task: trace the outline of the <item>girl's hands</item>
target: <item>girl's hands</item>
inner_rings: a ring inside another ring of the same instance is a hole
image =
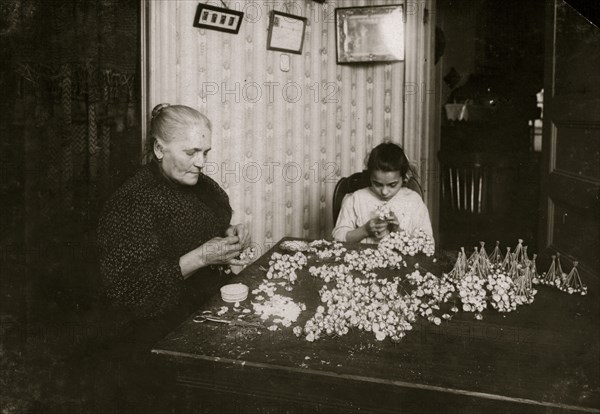
[[[392,212],[390,212],[391,218],[387,219],[389,233],[390,232],[397,232],[400,230],[400,226],[399,221],[396,215]]]
[[[369,236],[373,237],[377,239],[381,239],[386,236],[389,232],[388,227],[388,221],[382,220],[378,218],[374,218],[365,224],[365,230]]]

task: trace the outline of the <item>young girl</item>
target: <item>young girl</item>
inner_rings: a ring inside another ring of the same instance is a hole
[[[383,143],[374,148],[369,156],[367,168],[370,179],[370,186],[356,191],[346,196],[343,201],[336,225],[333,231],[333,237],[339,241],[371,243],[376,243],[391,232],[403,230],[410,234],[414,233],[420,229],[432,236],[432,229],[428,211],[419,194],[404,186],[408,179],[409,163],[402,148],[392,143]],[[385,219],[381,219],[380,215],[385,211],[389,211]]]

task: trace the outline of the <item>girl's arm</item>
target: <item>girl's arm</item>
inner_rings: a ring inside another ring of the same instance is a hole
[[[332,232],[333,238],[338,241],[347,241],[347,234],[357,228],[357,215],[354,208],[354,198],[353,194],[347,194],[342,201],[342,205],[338,217],[336,224]]]
[[[432,228],[429,212],[426,205],[422,201],[420,207],[420,208],[417,214],[417,229],[422,229],[426,233],[433,237],[433,233]]]
[[[366,224],[355,229],[347,232],[345,236],[345,241],[350,242],[359,242],[365,238],[369,237],[370,236],[368,232],[367,227],[368,223],[366,223]]]

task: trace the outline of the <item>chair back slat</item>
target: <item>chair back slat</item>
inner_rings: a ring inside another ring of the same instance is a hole
[[[488,208],[488,204],[487,200],[489,188],[487,188],[491,185],[489,172],[492,167],[483,163],[478,154],[461,154],[443,155],[439,153],[440,167],[442,207],[447,210],[470,214],[482,214],[487,212]]]

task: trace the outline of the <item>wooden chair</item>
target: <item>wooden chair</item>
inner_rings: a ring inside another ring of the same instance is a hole
[[[444,212],[459,212],[469,214],[482,214],[488,212],[489,208],[490,182],[490,168],[483,159],[482,154],[478,153],[447,153],[439,152],[438,157],[440,162],[441,180],[441,206]]]
[[[440,162],[441,186],[441,206],[443,211],[461,213],[469,215],[477,215],[506,213],[509,202],[507,195],[511,193],[515,178],[519,175],[519,165],[521,161],[519,157],[509,154],[485,153],[444,152],[440,151],[437,156]]]
[[[443,248],[455,248],[477,242],[481,240],[491,242],[499,240],[504,244],[515,240],[524,235],[525,230],[515,225],[513,220],[516,182],[519,178],[519,157],[510,154],[480,153],[445,152],[439,151],[438,156],[440,163],[441,198],[440,207],[440,243]],[[518,233],[515,237],[512,233]]]
[[[345,195],[370,185],[370,180],[367,169],[362,171],[355,173],[347,177],[342,177],[338,182],[334,190],[332,207],[334,226],[337,221],[343,199]],[[422,189],[418,181],[413,174],[409,179],[405,186],[420,194],[421,198],[423,197]]]

